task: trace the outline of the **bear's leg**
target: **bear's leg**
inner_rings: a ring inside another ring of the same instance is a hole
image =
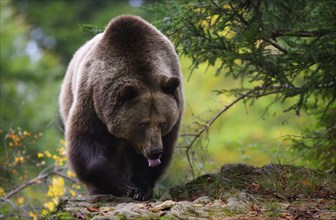
[[[69,140],[70,145],[68,154],[71,165],[78,177],[81,181],[88,185],[88,189],[90,194],[112,194],[118,196],[129,196],[133,194],[137,189],[130,181],[127,173],[121,169],[115,164],[113,164],[113,158],[109,158],[112,156],[107,154],[105,148],[97,143],[91,140],[86,136],[82,135],[84,136],[78,137],[74,140]]]
[[[145,167],[138,167],[135,171],[131,177],[131,181],[134,185],[138,187],[133,196],[134,199],[141,200],[147,200],[153,197],[153,189],[156,181],[161,174],[161,169],[157,167],[153,168]]]

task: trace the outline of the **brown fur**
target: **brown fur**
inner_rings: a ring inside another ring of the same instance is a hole
[[[69,65],[62,87],[60,97],[60,111],[65,127],[68,160],[79,179],[85,183],[91,194],[110,193],[119,196],[131,196],[136,199],[145,200],[152,196],[152,189],[171,159],[179,130],[183,109],[183,87],[178,58],[172,45],[166,37],[150,24],[138,17],[132,16],[122,16],[112,20],[103,33],[96,36],[77,51]],[[155,167],[149,167],[146,159],[156,159],[160,156],[161,164]]]

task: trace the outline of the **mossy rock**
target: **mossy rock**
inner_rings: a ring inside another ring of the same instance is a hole
[[[104,195],[69,197],[62,198],[56,210],[43,218],[46,219],[140,219],[185,219],[189,218],[202,219],[223,219],[227,218],[242,219],[268,219],[285,217],[290,219],[294,219],[303,213],[306,219],[336,219],[335,209],[336,205],[336,175],[306,168],[274,164],[264,166],[259,168],[243,164],[225,164],[218,173],[202,175],[189,183],[171,188],[166,194],[166,199],[154,200],[143,202],[135,201],[129,198],[117,197],[110,195]],[[311,207],[319,207],[314,213],[310,212]]]

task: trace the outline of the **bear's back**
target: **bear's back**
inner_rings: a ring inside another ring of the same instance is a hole
[[[77,50],[69,64],[63,82],[61,92],[59,98],[60,112],[61,118],[63,122],[65,127],[66,127],[69,112],[73,104],[73,101],[77,99],[76,95],[76,91],[78,87],[79,82],[82,76],[75,73],[81,72],[80,69],[85,67],[83,65],[86,58],[90,53],[90,52],[102,38],[103,34],[99,34],[87,42]]]

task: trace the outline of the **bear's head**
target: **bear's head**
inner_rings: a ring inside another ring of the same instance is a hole
[[[120,82],[115,82],[107,80],[100,82],[101,86],[97,87],[94,92],[94,103],[97,114],[112,135],[118,138],[126,140],[131,144],[136,151],[144,156],[148,160],[148,164],[151,168],[161,163],[160,158],[165,149],[162,142],[162,137],[168,134],[176,124],[181,112],[179,101],[179,93],[178,88],[180,85],[180,79],[174,76],[170,77],[162,74],[157,77],[156,82],[151,82],[149,86],[138,80],[120,80]]]

